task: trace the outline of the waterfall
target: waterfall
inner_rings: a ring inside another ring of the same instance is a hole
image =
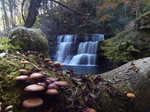
[[[57,50],[56,60],[62,63],[70,65],[87,65],[89,66],[96,65],[97,56],[97,52],[98,42],[104,40],[104,35],[100,34],[94,34],[91,36],[84,36],[83,40],[82,42],[78,41],[76,36],[74,35],[61,35],[57,37],[57,41],[58,45]],[[78,46],[77,51],[75,54],[72,53],[73,45],[77,45]]]
[[[67,61],[68,57],[72,54],[70,54],[72,43],[75,42],[74,35],[61,35],[57,37],[58,48],[56,49],[58,49],[57,52],[57,56],[56,60],[63,63],[66,61]]]

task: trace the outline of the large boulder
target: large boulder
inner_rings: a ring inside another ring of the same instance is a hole
[[[41,30],[32,28],[19,27],[17,28],[12,30],[9,34],[9,38],[12,40],[11,43],[16,46],[17,45],[19,45],[22,49],[22,50],[26,52],[27,51],[35,51],[41,53],[42,53],[48,56],[48,51],[49,47],[48,45],[48,41],[45,35]]]

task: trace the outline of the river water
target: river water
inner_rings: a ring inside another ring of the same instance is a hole
[[[65,66],[61,68],[64,70],[73,70],[73,72],[79,75],[83,75],[91,73],[92,74],[98,74],[103,73],[112,69],[110,68],[99,66],[75,66],[65,65]]]

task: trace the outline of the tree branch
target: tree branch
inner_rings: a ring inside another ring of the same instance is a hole
[[[90,14],[86,14],[75,10],[70,8],[70,7],[67,6],[57,1],[53,0],[52,1],[70,10],[78,14],[85,16],[90,16]]]

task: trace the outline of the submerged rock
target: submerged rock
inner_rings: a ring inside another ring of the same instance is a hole
[[[34,51],[45,54],[46,55],[48,55],[48,51],[49,47],[48,45],[48,41],[45,35],[41,30],[32,28],[19,27],[17,28],[12,30],[9,34],[9,38],[12,39],[11,43],[16,46],[17,45],[19,45],[22,49],[22,50],[26,52],[27,51]]]

